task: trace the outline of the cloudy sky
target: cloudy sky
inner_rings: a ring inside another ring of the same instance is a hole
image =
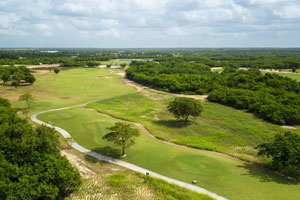
[[[121,47],[125,48],[148,47],[300,47],[300,0],[0,0],[0,48],[9,47],[83,47],[112,48]]]

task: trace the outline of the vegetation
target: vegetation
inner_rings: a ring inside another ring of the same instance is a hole
[[[151,177],[125,169],[119,166],[104,162],[98,160],[88,156],[85,156],[75,150],[69,149],[62,152],[70,157],[75,157],[81,160],[79,169],[84,175],[84,172],[89,171],[90,173],[85,173],[85,177],[82,186],[75,192],[71,195],[70,199],[109,199],[113,196],[115,200],[133,199],[144,200],[169,200],[180,199],[180,197],[185,197],[185,199],[194,200],[213,200],[212,198],[206,195],[198,193],[192,191],[164,181],[159,179],[155,179]]]
[[[102,139],[112,142],[122,147],[122,157],[126,156],[125,149],[128,148],[134,144],[135,142],[134,138],[139,136],[140,135],[138,130],[134,128],[132,128],[130,124],[118,122],[114,124],[116,125],[109,128],[110,132],[103,136]]]
[[[283,125],[296,125],[300,124],[300,104],[299,100],[300,84],[291,79],[274,74],[268,73],[264,75],[257,69],[245,70],[237,70],[228,67],[221,73],[210,71],[209,67],[203,64],[181,62],[183,63],[165,62],[161,64],[149,63],[133,62],[130,67],[126,72],[127,77],[137,82],[161,90],[176,93],[201,94],[209,94],[208,100],[240,109],[246,109],[250,112],[255,113],[257,116],[276,124]]]
[[[12,91],[8,87],[0,86],[0,95],[12,99],[12,107],[20,107],[19,96],[28,90],[37,98],[32,106],[32,112],[73,105],[97,99],[103,99],[99,102],[89,105],[101,111],[125,119],[141,122],[157,136],[178,143],[199,148],[208,148],[229,153],[234,151],[238,157],[241,153],[257,155],[251,148],[261,143],[271,140],[272,135],[283,130],[277,126],[262,121],[249,114],[224,106],[208,102],[203,103],[204,111],[199,118],[193,120],[194,126],[180,127],[173,126],[173,118],[168,112],[166,108],[169,102],[173,99],[171,95],[158,94],[151,92],[135,93],[134,89],[123,84],[120,77],[113,75],[106,69],[93,69],[83,68],[61,71],[60,78],[52,74],[36,73],[37,81],[33,86],[18,88]],[[128,150],[128,155],[125,160],[145,167],[156,172],[188,182],[196,178],[199,185],[231,199],[286,199],[287,195],[289,199],[299,199],[299,185],[295,182],[276,175],[267,171],[209,152],[204,152],[197,150],[181,148],[163,144],[143,134],[136,140],[136,144]],[[121,155],[119,147],[102,140],[102,136],[109,132],[105,129],[111,126],[117,121],[99,116],[96,112],[81,108],[44,114],[39,117],[45,121],[49,121],[69,131],[77,142],[86,147],[108,155]],[[104,77],[113,77],[108,80]]]
[[[287,132],[283,134],[276,134],[274,139],[271,142],[262,144],[257,147],[259,150],[258,155],[262,156],[265,155],[272,158],[272,167],[277,170],[282,172],[290,176],[300,179],[300,135],[295,133],[289,132]]]
[[[168,107],[168,111],[172,113],[177,119],[179,119],[183,117],[186,122],[187,122],[189,117],[191,116],[194,117],[198,117],[203,110],[203,108],[200,101],[195,99],[182,97],[177,97],[179,98],[175,98],[172,102],[169,103]]]
[[[57,74],[61,71],[57,68],[54,69],[55,74]]]
[[[29,110],[31,107],[32,102],[33,104],[34,98],[30,93],[26,93],[24,94],[19,97],[19,101],[25,101],[28,107]]]
[[[300,197],[299,191],[300,187],[299,183],[258,167],[249,165],[237,160],[211,152],[209,152],[166,144],[143,133],[136,140],[136,144],[128,149],[127,156],[122,159],[128,162],[148,169],[157,173],[189,183],[194,179],[198,180],[197,185],[205,188],[233,200],[250,200],[254,199],[261,200],[283,200],[287,199],[287,193],[289,200],[298,200]],[[119,158],[121,151],[118,146],[101,139],[109,130],[105,129],[119,121],[102,116],[98,113],[89,109],[83,108],[74,108],[71,109],[46,113],[39,115],[39,119],[45,121],[49,121],[71,133],[74,140],[84,147],[105,155]],[[124,113],[128,113],[130,109],[124,109]],[[133,109],[131,113],[139,111]],[[102,110],[105,104],[101,104]],[[110,105],[107,109],[113,108]],[[252,136],[248,136],[250,141]],[[185,127],[182,131],[184,134]],[[124,105],[119,106],[124,108]],[[113,100],[107,99],[111,102]]]
[[[4,85],[9,82],[11,82],[11,85],[17,87],[22,83],[26,83],[33,84],[35,81],[35,77],[31,74],[30,70],[23,66],[18,67],[12,66],[8,66],[10,67],[0,67],[0,78],[3,82]]]
[[[79,173],[73,169],[71,165],[65,157],[61,156],[58,147],[58,139],[54,130],[43,126],[34,129],[26,120],[17,116],[15,111],[7,105],[7,101],[2,99],[0,106],[0,169],[1,173],[0,186],[0,199],[62,199],[80,186],[81,180]]]
[[[145,180],[145,181],[151,188],[157,192],[162,199],[171,200],[175,200],[173,199],[180,200],[187,200],[185,199],[194,200],[211,200],[214,199],[206,195],[199,195],[198,193],[189,191],[189,190],[183,188],[176,185],[170,184],[162,180],[151,177],[147,177]]]

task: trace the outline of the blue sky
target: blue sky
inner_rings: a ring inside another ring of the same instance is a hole
[[[9,47],[85,47],[106,48],[179,47],[300,47],[300,0],[0,0],[0,48]]]

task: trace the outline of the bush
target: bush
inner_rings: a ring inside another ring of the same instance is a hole
[[[55,68],[54,71],[57,75],[60,71],[58,68]]]

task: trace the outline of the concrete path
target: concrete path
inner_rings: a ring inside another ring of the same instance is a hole
[[[77,143],[73,141],[69,142],[70,146],[75,149],[85,154],[98,159],[104,161],[121,166],[134,171],[139,172],[143,174],[149,173],[150,176],[165,180],[166,181],[194,191],[201,193],[206,194],[216,199],[217,200],[229,200],[225,198],[205,189],[197,186],[180,181],[161,175],[141,167],[131,164],[127,162],[110,157],[99,154],[83,147]],[[86,106],[89,103],[84,103],[86,104],[75,105],[77,106],[72,106],[56,109],[54,109],[37,113],[31,116],[31,120],[36,123],[42,125],[53,128],[57,131],[65,138],[71,138],[71,135],[65,130],[61,128],[42,121],[38,119],[37,118],[38,115],[44,113],[55,111],[64,110],[73,108]]]

